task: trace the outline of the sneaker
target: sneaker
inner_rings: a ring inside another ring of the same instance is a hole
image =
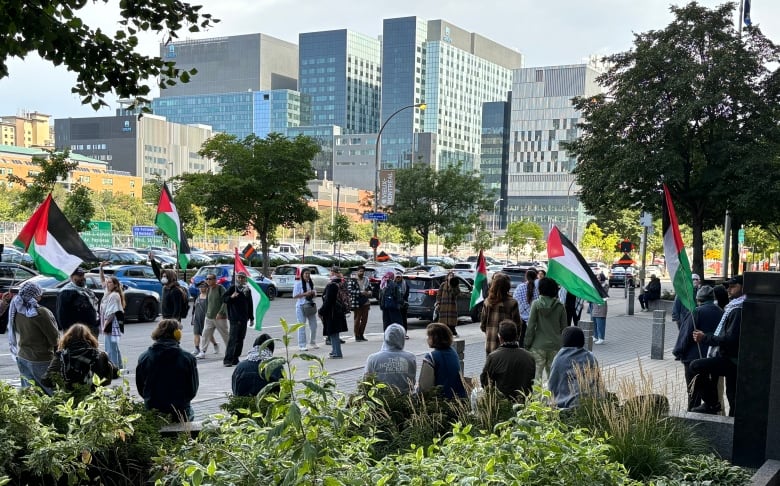
[[[309,348],[315,349],[319,349],[319,346],[315,343],[310,343],[309,346]]]
[[[214,354],[219,354],[219,347],[217,343],[214,343]]]
[[[223,366],[226,367],[232,367],[235,365],[232,363],[223,363]]]
[[[197,354],[194,356],[198,359],[204,359],[206,355],[205,354],[205,353],[201,351]]]
[[[703,403],[697,407],[693,407],[690,411],[695,413],[712,414],[717,414],[721,412],[721,407],[720,403],[716,403],[712,405],[707,404]]]
[[[299,348],[300,353],[301,352],[305,352],[308,351],[308,348],[304,347],[303,347]]]
[[[201,353],[201,350],[198,348],[196,348],[192,353],[193,356],[196,356]]]
[[[332,359],[343,359],[343,356],[341,355],[337,356],[332,354],[329,354],[328,357]]]

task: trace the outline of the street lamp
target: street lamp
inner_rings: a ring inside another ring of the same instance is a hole
[[[496,224],[497,215],[496,214],[497,205],[504,199],[500,198],[499,198],[494,202],[493,207],[493,226],[492,230],[494,238],[495,238]]]
[[[373,212],[378,213],[379,182],[380,160],[381,134],[386,126],[396,115],[405,110],[411,108],[418,108],[425,111],[426,105],[425,103],[417,103],[415,104],[405,106],[397,110],[389,116],[381,126],[377,136],[375,151],[375,182],[374,203]],[[378,235],[378,220],[375,219],[373,223],[373,238],[376,239]],[[377,248],[373,247],[373,253],[374,261],[376,261],[377,255]]]

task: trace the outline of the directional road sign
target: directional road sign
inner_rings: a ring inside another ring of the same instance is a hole
[[[368,212],[363,214],[363,219],[378,221],[387,221],[388,217],[387,213],[379,212]]]

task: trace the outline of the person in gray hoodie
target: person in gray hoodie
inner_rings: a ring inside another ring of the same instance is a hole
[[[406,332],[402,325],[395,323],[388,326],[384,333],[384,342],[380,351],[368,356],[365,367],[366,376],[372,375],[377,383],[383,383],[394,387],[403,392],[410,392],[414,387],[416,376],[416,359],[414,354],[404,350]]]
[[[583,331],[578,327],[571,327],[565,328],[562,334],[562,347],[555,356],[551,368],[548,381],[548,387],[558,408],[563,409],[573,408],[578,405],[584,388],[586,392],[600,392],[600,380],[598,371],[598,363],[594,355],[584,348],[585,339]],[[584,378],[592,378],[592,383],[583,387],[579,381]],[[588,367],[593,371],[585,371]]]
[[[551,364],[556,354],[561,347],[561,333],[567,326],[567,318],[564,306],[558,299],[558,286],[555,280],[546,277],[539,280],[539,289],[540,298],[532,302],[526,333],[524,340],[525,347],[534,357],[536,364],[535,380],[540,384],[545,370],[549,377]]]

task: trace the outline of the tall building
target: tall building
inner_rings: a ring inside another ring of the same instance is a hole
[[[311,96],[312,125],[336,125],[342,127],[344,133],[371,133],[379,130],[379,102],[381,82],[381,56],[379,40],[353,31],[343,29],[330,31],[303,33],[299,34],[299,86],[300,92]]]
[[[198,94],[155,98],[152,102],[152,111],[157,115],[162,116],[173,122],[184,124],[203,124],[211,126],[215,132],[222,132],[234,135],[241,140],[252,133],[262,138],[272,132],[285,133],[287,128],[311,124],[311,114],[310,97],[297,91],[283,89],[279,90],[253,91],[226,93]]]
[[[333,161],[334,147],[334,140],[337,136],[342,134],[342,127],[335,125],[312,125],[308,126],[291,127],[287,129],[285,135],[291,138],[301,135],[307,136],[313,139],[320,147],[320,152],[316,155],[312,161],[312,166],[315,171],[315,177],[320,180],[333,179],[334,169]]]
[[[480,174],[485,191],[493,196],[495,200],[493,211],[491,215],[490,228],[496,230],[504,229],[505,212],[501,203],[507,200],[507,191],[509,144],[509,131],[511,112],[511,101],[497,101],[484,103],[482,113],[482,134],[480,154]]]
[[[381,119],[383,123],[404,107],[421,103],[427,104],[424,112],[416,108],[402,110],[388,122],[382,134],[381,158],[383,167],[405,167],[412,161],[429,162],[438,169],[460,163],[467,172],[479,168],[483,102],[503,101],[511,88],[512,70],[522,66],[522,55],[518,52],[494,42],[478,34],[468,32],[443,20],[425,21],[416,17],[384,19],[382,45],[382,96]],[[432,144],[432,159],[428,160],[420,150],[419,135],[422,131],[434,135],[427,140]]]
[[[53,131],[50,122],[50,115],[34,112],[24,112],[18,115],[0,116],[0,143],[4,145],[31,148],[31,147],[50,148],[54,147]]]
[[[163,117],[148,114],[142,115],[56,119],[55,124],[55,136],[58,149],[68,148],[74,153],[83,155],[108,163],[110,169],[122,171],[141,177],[145,180],[152,179],[158,176],[164,179],[187,172],[205,172],[214,169],[214,162],[197,154],[201,147],[213,134],[211,127],[203,125],[186,125],[169,122]]]
[[[175,41],[160,44],[160,55],[163,60],[175,62],[178,69],[188,70],[195,68],[199,72],[186,83],[178,83],[161,91],[161,97],[248,92],[282,89],[296,90],[298,78],[298,47],[294,44],[260,33],[196,40]]]
[[[573,141],[581,135],[581,131],[577,126],[581,119],[581,113],[572,107],[572,98],[579,96],[592,96],[602,92],[596,80],[602,69],[595,63],[585,64],[516,69],[512,87],[507,196],[502,204],[502,211],[506,216],[506,223],[521,219],[529,219],[541,225],[546,233],[554,223],[568,234],[571,240],[577,242],[581,237],[587,217],[577,196],[579,189],[571,172],[578,161],[562,147],[562,143]]]

